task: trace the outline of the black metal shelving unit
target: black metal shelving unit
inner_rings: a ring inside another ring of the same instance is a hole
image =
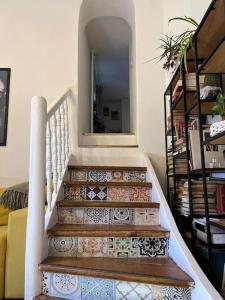
[[[214,249],[225,249],[225,245],[213,245],[210,227],[210,217],[225,218],[225,214],[211,214],[209,208],[207,182],[208,177],[213,173],[225,173],[225,168],[208,169],[205,163],[205,154],[204,149],[208,144],[217,145],[225,145],[225,132],[220,133],[213,137],[204,140],[203,132],[204,116],[211,114],[211,110],[216,100],[200,100],[200,75],[205,74],[217,74],[221,76],[225,73],[225,4],[223,0],[213,0],[210,5],[197,30],[194,37],[194,51],[191,49],[188,53],[188,57],[187,66],[193,68],[193,63],[196,76],[196,91],[188,91],[186,88],[186,73],[184,65],[175,72],[164,94],[165,116],[165,129],[167,168],[167,183],[168,201],[178,226],[182,232],[184,223],[190,232],[189,246],[199,263],[201,260],[196,251],[196,246],[197,242],[204,245],[207,250],[207,262],[204,270],[210,279],[212,264],[212,253]],[[173,172],[169,174],[168,159],[168,151],[170,140],[172,144],[172,154],[175,150],[174,125],[174,110],[184,113],[186,153],[173,156]],[[198,120],[198,131],[200,143],[201,168],[192,171],[190,166],[189,131],[189,120],[191,116],[195,116]],[[176,189],[177,183],[182,177],[188,181],[188,192],[190,211],[189,217],[182,216],[174,209],[173,204],[177,197],[177,193]],[[194,213],[192,198],[192,179],[202,178],[204,201],[204,209],[205,213],[198,215]],[[199,240],[193,227],[193,219],[197,217],[205,217],[206,221],[206,228],[207,242],[203,242]],[[176,174],[175,161],[179,158],[185,158],[187,163],[187,174]],[[178,79],[182,79],[183,91],[173,102],[172,97],[173,91]],[[167,130],[167,116],[171,115],[171,129]]]

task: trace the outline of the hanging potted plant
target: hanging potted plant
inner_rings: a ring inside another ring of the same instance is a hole
[[[222,120],[223,121],[213,123],[210,128],[210,136],[214,136],[221,132],[225,131],[225,99],[223,94],[221,93],[219,93],[216,99],[216,103],[213,107],[212,109],[212,113],[213,115],[217,115],[221,116]]]
[[[184,17],[176,17],[169,20],[169,24],[175,21],[180,21],[185,22],[195,28],[190,30],[189,28],[182,33],[177,35],[171,35],[165,34],[160,40],[160,44],[159,48],[162,53],[157,57],[158,61],[164,61],[163,68],[168,71],[174,71],[178,63],[181,67],[183,61],[185,68],[187,72],[187,53],[190,48],[194,48],[193,45],[193,37],[198,26],[198,23],[192,18],[186,16]]]

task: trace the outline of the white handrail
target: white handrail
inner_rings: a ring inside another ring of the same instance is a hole
[[[27,224],[26,253],[25,282],[25,298],[30,300],[41,293],[41,274],[37,267],[44,258],[45,240],[45,230],[49,221],[46,216],[50,216],[58,198],[68,163],[70,154],[69,129],[69,116],[68,101],[72,95],[72,91],[69,90],[64,93],[51,105],[47,112],[47,102],[45,98],[36,96],[32,98],[31,109],[30,155],[29,188],[28,219]],[[45,214],[45,206],[47,200],[47,211]]]

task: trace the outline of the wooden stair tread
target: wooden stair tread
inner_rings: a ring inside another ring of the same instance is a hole
[[[112,225],[106,224],[102,225],[76,224],[57,224],[51,228],[48,232],[48,236],[69,236],[92,237],[169,237],[169,232],[159,225],[131,225],[127,224],[119,225]]]
[[[36,297],[35,296],[34,300],[68,300],[68,298],[62,298],[44,295],[40,295]]]
[[[66,180],[65,182],[64,180],[64,185],[69,186],[102,186],[123,187],[146,187],[151,188],[152,186],[153,185],[149,182],[108,182],[101,182],[87,181],[83,181],[79,180],[73,181]]]
[[[193,280],[183,271],[169,258],[63,258],[47,257],[39,267],[40,271],[87,276],[98,277],[119,280],[144,283],[149,284],[163,285],[167,286],[186,287],[194,286]]]
[[[70,170],[97,170],[114,171],[134,171],[147,172],[147,167],[143,167],[127,166],[94,166],[76,165],[69,165],[68,168]]]
[[[57,202],[57,206],[60,207],[77,207],[81,208],[83,207],[88,208],[86,207],[97,208],[144,208],[159,208],[160,206],[160,204],[159,203],[149,202],[124,202],[104,201],[79,201],[62,200]]]

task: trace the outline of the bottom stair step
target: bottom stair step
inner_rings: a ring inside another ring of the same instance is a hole
[[[108,258],[62,258],[48,257],[38,268],[43,272],[66,274],[93,277],[103,278],[133,282],[138,282],[148,284],[181,287],[193,287],[195,282],[169,258],[118,258],[114,259]]]

